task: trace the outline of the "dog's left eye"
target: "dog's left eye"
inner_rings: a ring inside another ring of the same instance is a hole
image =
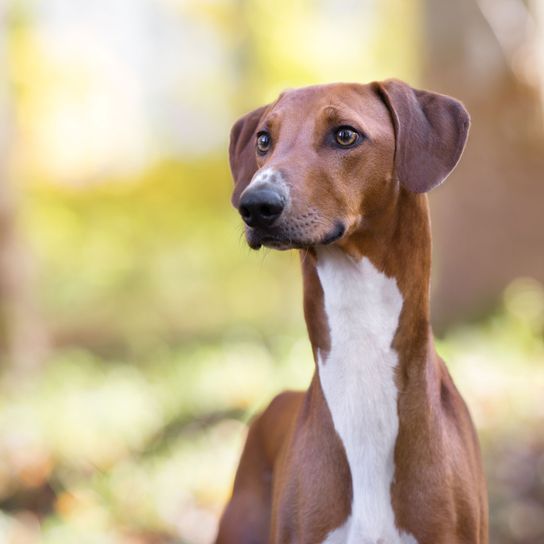
[[[356,130],[351,127],[347,126],[342,126],[336,130],[335,135],[335,139],[338,144],[343,147],[349,147],[355,144],[359,138],[359,134]]]

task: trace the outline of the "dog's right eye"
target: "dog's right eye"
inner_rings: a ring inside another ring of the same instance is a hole
[[[265,131],[260,131],[262,132],[257,133],[257,139],[256,144],[257,150],[259,154],[265,154],[269,150],[271,143],[271,137],[269,133]]]

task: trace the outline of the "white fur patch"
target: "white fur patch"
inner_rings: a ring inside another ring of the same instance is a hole
[[[323,288],[325,308],[330,330],[331,348],[325,359],[319,353],[318,364],[320,380],[335,428],[344,446],[352,475],[353,496],[351,513],[343,525],[330,532],[323,544],[417,544],[415,538],[397,529],[391,501],[391,486],[394,475],[394,449],[398,431],[397,396],[394,374],[399,357],[391,345],[398,325],[403,299],[395,279],[388,277],[375,268],[368,258],[356,261],[337,248],[318,249],[317,271]]]

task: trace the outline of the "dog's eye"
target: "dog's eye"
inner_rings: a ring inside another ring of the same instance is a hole
[[[349,147],[356,143],[359,137],[359,133],[351,127],[347,126],[342,126],[336,130],[335,135],[335,139],[338,144],[343,147]]]
[[[256,143],[257,151],[261,154],[265,154],[269,150],[271,143],[271,137],[269,133],[265,131],[262,131],[257,134],[257,139]]]

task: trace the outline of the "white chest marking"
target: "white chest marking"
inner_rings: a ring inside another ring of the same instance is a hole
[[[398,429],[397,396],[394,374],[399,357],[391,345],[398,325],[403,299],[394,278],[389,278],[375,268],[367,257],[357,262],[335,247],[318,250],[318,273],[324,292],[324,301],[330,332],[330,353],[319,355],[318,365],[320,380],[335,428],[344,446],[352,477],[353,495],[351,514],[343,525],[329,533],[323,544],[417,544],[415,538],[397,529],[391,501],[391,486],[394,475],[394,450]]]

